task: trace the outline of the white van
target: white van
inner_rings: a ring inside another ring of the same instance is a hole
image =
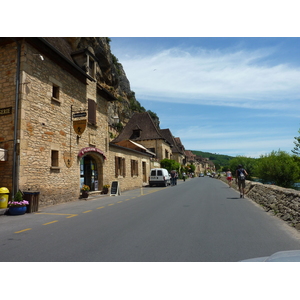
[[[167,187],[165,186],[170,185],[170,175],[168,171],[166,169],[162,168],[154,168],[156,169],[151,169],[150,173],[149,182],[149,186],[151,187],[154,185],[161,185]]]

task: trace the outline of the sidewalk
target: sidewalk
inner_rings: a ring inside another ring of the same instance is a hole
[[[129,190],[122,192],[121,190],[121,194],[120,196],[132,197],[136,197],[142,195],[146,195],[153,192],[156,189],[161,189],[165,187],[153,187],[145,186],[140,188]],[[79,199],[72,202],[82,201],[97,200],[97,199],[113,197],[120,197],[118,196],[110,196],[110,193],[106,194],[102,194],[96,193],[94,194],[90,194],[88,198],[86,199]],[[5,213],[8,208],[3,208],[5,209],[0,209],[0,217],[5,215]],[[182,180],[178,180],[177,183],[179,185],[185,182]],[[62,202],[64,203],[60,203],[53,205],[54,206],[61,205],[59,204],[72,203],[70,202]],[[47,207],[48,208],[52,206],[43,206],[43,207],[40,208],[42,209]],[[186,181],[190,180],[191,179],[187,179]]]

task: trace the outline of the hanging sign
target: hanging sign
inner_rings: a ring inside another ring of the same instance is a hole
[[[78,112],[80,113],[75,113],[73,114],[73,118],[86,117],[87,113],[85,112]]]
[[[68,168],[70,168],[72,165],[72,160],[71,153],[66,151],[65,151],[63,155],[63,158],[65,163]]]
[[[86,119],[84,120],[77,120],[73,121],[73,126],[74,130],[78,136],[82,135],[86,128],[86,123],[87,125]]]

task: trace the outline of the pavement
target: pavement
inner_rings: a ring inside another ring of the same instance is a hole
[[[153,192],[153,189],[158,188],[162,188],[160,187],[153,187],[145,186],[140,188],[124,191],[125,192],[121,192],[121,195],[129,197],[134,197],[147,194]],[[110,196],[110,194],[101,194],[97,193],[93,194],[92,192],[87,199],[79,199],[73,202],[80,201],[82,201],[95,200],[107,197],[119,197],[117,196]],[[5,214],[8,209],[9,208],[2,208],[4,209],[0,209],[0,217],[5,215]],[[177,180],[177,184],[179,185],[183,183],[185,182],[182,180]],[[59,204],[55,204],[55,205],[59,205],[64,203],[60,203]],[[46,206],[42,207],[42,208],[46,208]],[[190,180],[192,179],[188,179],[186,180]]]

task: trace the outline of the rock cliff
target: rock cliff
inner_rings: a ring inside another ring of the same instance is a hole
[[[126,124],[134,112],[144,112],[147,110],[139,104],[135,96],[135,93],[130,89],[130,84],[122,65],[118,60],[111,52],[110,44],[110,39],[105,37],[74,37],[70,38],[65,38],[65,39],[71,47],[73,52],[88,48],[90,52],[94,54],[97,59],[100,68],[97,72],[96,78],[98,82],[118,99],[118,100],[109,104],[109,108],[108,115],[113,116],[118,115],[122,125]],[[159,126],[159,119],[155,113],[148,111],[156,124]]]

